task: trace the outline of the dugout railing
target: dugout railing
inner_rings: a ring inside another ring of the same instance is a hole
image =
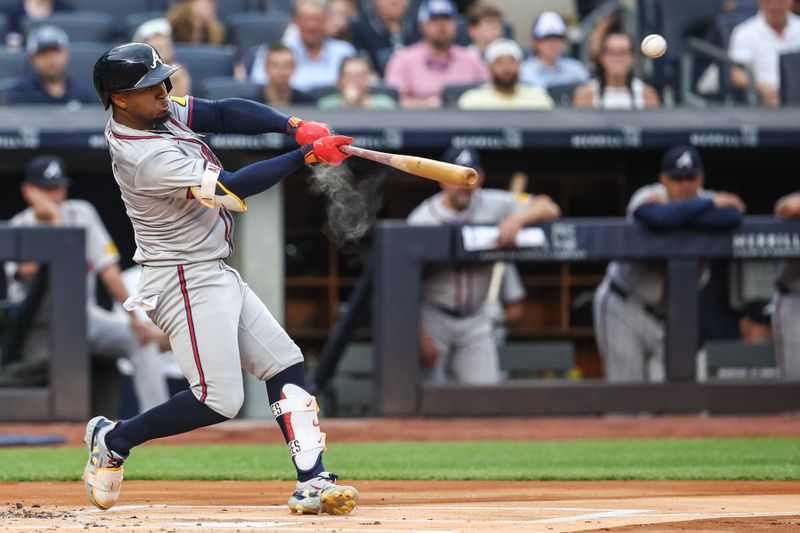
[[[759,380],[695,383],[698,342],[698,280],[703,259],[771,259],[800,258],[800,224],[755,216],[747,218],[737,230],[729,232],[690,231],[658,232],[621,219],[565,219],[543,226],[546,244],[531,248],[465,252],[459,226],[409,226],[403,221],[390,220],[379,223],[374,233],[372,300],[372,318],[376,363],[376,414],[397,416],[414,415],[454,416],[465,415],[568,415],[616,412],[690,412],[743,413],[792,411],[800,409],[800,383]],[[611,384],[599,379],[576,382],[523,380],[492,386],[440,385],[422,384],[419,360],[419,307],[423,264],[432,262],[519,261],[548,262],[604,262],[614,259],[664,261],[666,265],[666,335],[665,346],[666,382],[661,384]]]

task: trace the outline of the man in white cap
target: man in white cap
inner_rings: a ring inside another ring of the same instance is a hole
[[[564,53],[566,49],[566,26],[562,18],[554,12],[545,10],[535,21],[532,28],[532,47],[535,54],[523,62],[520,74],[520,80],[524,83],[545,88],[556,85],[579,84],[585,82],[589,79],[589,74],[584,64],[574,58],[564,57]]]
[[[519,83],[520,66],[523,54],[519,46],[512,40],[502,38],[494,41],[487,47],[485,55],[491,76],[491,82],[465,92],[458,100],[458,107],[462,109],[551,109],[555,103],[544,89]]]

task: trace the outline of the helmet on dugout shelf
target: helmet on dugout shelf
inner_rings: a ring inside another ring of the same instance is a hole
[[[178,70],[180,66],[165,64],[155,49],[146,43],[128,43],[111,48],[96,61],[93,71],[93,86],[106,110],[111,105],[111,94],[145,88],[164,82],[169,93],[172,87],[169,77]]]

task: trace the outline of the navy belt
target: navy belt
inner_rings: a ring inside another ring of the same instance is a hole
[[[665,319],[664,314],[658,309],[654,306],[643,302],[640,302],[646,312],[655,318],[662,321]],[[610,290],[624,300],[629,300],[629,295],[627,291],[619,285],[612,280],[609,284]]]

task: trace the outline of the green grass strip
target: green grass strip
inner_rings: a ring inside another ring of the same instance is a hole
[[[326,454],[326,465],[345,479],[540,480],[662,480],[666,479],[699,480],[800,480],[800,438],[746,438],[741,439],[587,440],[565,441],[511,441],[333,444]],[[126,479],[173,480],[288,480],[294,477],[285,446],[279,445],[161,446],[151,444],[136,449],[126,464]],[[0,481],[78,481],[86,460],[86,451],[76,448],[0,449]]]

